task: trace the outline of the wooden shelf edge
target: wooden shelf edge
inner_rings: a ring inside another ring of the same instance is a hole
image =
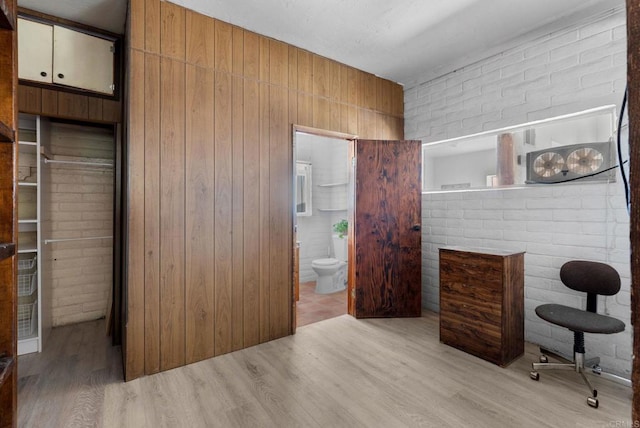
[[[13,143],[15,140],[15,131],[4,123],[5,122],[0,121],[0,142],[8,142]],[[0,15],[1,17],[1,12]]]
[[[0,386],[3,385],[6,380],[9,379],[12,372],[14,368],[15,359],[12,357],[5,357],[0,357]]]
[[[0,243],[0,260],[3,260],[12,256],[15,255],[15,244],[13,243]]]

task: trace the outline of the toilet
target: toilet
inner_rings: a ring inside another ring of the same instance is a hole
[[[346,288],[347,282],[347,239],[342,239],[333,234],[332,241],[335,258],[325,258],[313,260],[311,266],[318,276],[316,283],[315,292],[319,294],[328,294],[342,291]]]

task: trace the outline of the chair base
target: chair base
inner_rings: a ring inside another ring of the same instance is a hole
[[[593,358],[585,361],[584,357],[584,353],[578,352],[574,352],[574,362],[562,363],[549,363],[546,355],[541,355],[539,363],[532,363],[533,370],[530,374],[530,377],[534,380],[539,380],[539,375],[538,370],[570,370],[579,373],[592,395],[587,398],[587,404],[592,407],[598,408],[599,404],[597,396],[598,392],[593,386],[585,374],[593,369],[585,369],[585,367],[599,367],[599,358]]]
[[[600,361],[600,357],[596,357],[584,360],[585,373],[590,373],[614,382],[621,385],[628,387],[632,386],[631,380],[618,375],[611,374],[603,371],[599,365]],[[566,356],[540,346],[539,350],[542,356],[551,356],[556,359],[572,364],[571,360]]]

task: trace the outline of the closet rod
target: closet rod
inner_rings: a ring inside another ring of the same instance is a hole
[[[113,237],[111,236],[103,236],[101,237],[89,237],[75,238],[53,239],[45,239],[44,242],[45,245],[50,243],[61,242],[75,241],[86,240],[107,239],[111,239]]]
[[[53,160],[46,158],[44,160],[45,164],[50,163],[68,164],[72,164],[90,166],[92,166],[113,167],[113,164],[109,163],[92,162],[80,161]]]

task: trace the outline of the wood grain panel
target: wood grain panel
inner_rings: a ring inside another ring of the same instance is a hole
[[[46,89],[42,89],[42,115],[49,116],[54,116],[54,117],[58,115],[58,91],[55,91]]]
[[[128,137],[129,145],[129,182],[128,186],[129,198],[128,206],[129,214],[127,263],[127,281],[128,285],[127,294],[127,306],[128,314],[125,329],[125,376],[127,380],[134,379],[145,374],[145,342],[146,338],[145,323],[145,309],[146,299],[144,286],[145,282],[145,239],[144,235],[145,225],[145,132],[145,87],[141,85],[130,84],[129,101],[129,133]],[[134,82],[143,81],[145,74],[145,67],[144,54],[137,51],[132,51],[130,56],[131,70],[128,77]]]
[[[391,120],[393,121],[392,132],[392,137],[390,138],[397,139],[404,139],[404,119],[401,117],[392,117]]]
[[[501,355],[502,361],[512,361],[521,356],[524,350],[524,254],[520,253],[512,256],[505,259],[505,282],[510,285],[505,288],[502,302],[503,312],[502,329],[503,339],[503,345]]]
[[[187,10],[186,15],[186,62],[202,67],[211,68],[215,68],[215,29],[214,20],[193,11]]]
[[[263,82],[269,82],[270,78],[270,42],[268,38],[260,36],[260,61],[259,80]]]
[[[162,0],[160,5],[161,19],[161,26],[160,41],[161,52],[164,57],[174,58],[180,60],[184,60],[185,56],[185,44],[186,12],[184,8]]]
[[[145,0],[131,0],[129,3],[129,12],[127,22],[128,25],[127,32],[129,36],[129,41],[132,49],[145,50]]]
[[[358,131],[358,112],[356,106],[342,104],[340,108],[341,108],[340,127],[342,132],[354,135],[357,135]]]
[[[270,204],[269,208],[270,236],[270,338],[274,339],[289,334],[290,325],[290,288],[291,284],[290,269],[291,257],[290,220],[288,215],[291,211],[287,205],[290,189],[291,166],[287,164],[288,160],[289,138],[287,133],[288,105],[288,93],[286,89],[271,85],[270,90],[269,162],[270,174]]]
[[[58,91],[54,91],[49,89],[42,89],[42,116],[58,116]]]
[[[297,90],[298,86],[298,48],[291,46],[287,46],[288,50],[288,82],[287,86],[289,90]]]
[[[214,353],[214,265],[212,257],[214,253],[214,222],[212,214],[214,206],[214,129],[213,125],[214,111],[214,71],[188,65],[186,79],[186,182],[188,183],[186,191],[186,269],[185,273],[186,319],[186,362],[190,363],[212,357]]]
[[[320,129],[325,129],[330,130],[336,128],[331,128],[332,120],[332,103],[325,98],[317,97],[313,97],[313,127]]]
[[[92,121],[103,121],[103,104],[102,99],[92,97],[88,97],[88,119]]]
[[[363,128],[371,136],[396,133],[398,121],[384,114],[375,114],[377,78],[368,74],[361,82],[359,71],[302,50],[160,0],[144,0],[145,23],[132,22],[144,39],[147,61],[129,64],[130,71],[145,76],[143,114],[130,124],[144,140],[143,212],[136,211],[129,216],[129,228],[136,225],[144,230],[142,268],[144,287],[143,355],[133,355],[126,365],[142,364],[147,374],[211,356],[217,355],[292,333],[293,303],[292,295],[292,172],[291,123],[353,133]],[[102,101],[103,121],[116,116]],[[130,52],[142,50],[138,39],[136,47],[129,45]],[[314,96],[314,84],[319,87],[322,97]],[[97,116],[98,106],[92,104],[91,116]],[[357,108],[362,99],[369,108]],[[314,60],[319,67],[314,74]]]
[[[383,113],[391,114],[391,86],[389,81],[384,79],[376,79],[376,110]]]
[[[341,65],[337,62],[329,59],[328,74],[329,72],[328,85],[328,95],[332,100],[336,101],[340,100],[341,96],[341,75],[340,71]]]
[[[232,288],[232,247],[233,243],[232,234],[233,227],[232,184],[232,89],[231,76],[226,73],[216,72],[215,79],[215,215],[214,237],[215,245],[215,266],[214,270],[215,286],[215,356],[232,351],[232,307],[233,303]]]
[[[245,183],[243,154],[244,156],[244,83],[242,78],[234,76],[232,80],[232,187],[231,191],[232,197],[232,315],[231,323],[232,327],[232,350],[242,349],[244,345],[244,329],[243,325],[244,319],[243,307],[244,301],[244,192]],[[234,52],[237,41],[234,30]]]
[[[419,316],[421,312],[421,256],[420,233],[407,226],[407,219],[419,219],[421,214],[419,181],[419,165],[420,145],[418,141],[392,141],[358,140],[356,144],[355,205],[355,247],[356,278],[355,317],[396,317]]]
[[[246,32],[244,38],[244,75],[246,79],[254,80],[258,80],[260,75],[260,41],[259,36],[254,33]]]
[[[160,99],[161,91],[160,68],[160,58],[155,55],[145,55],[144,86],[145,90],[144,107],[145,111],[144,122],[144,131],[145,167],[144,173],[145,187],[144,199],[145,203],[144,221],[144,250],[145,254],[144,279],[145,304],[144,308],[145,318],[145,374],[152,374],[161,370],[160,356],[160,243],[161,157],[160,144],[161,132]]]
[[[299,49],[297,57],[298,57],[298,68],[297,72],[298,76],[298,89],[302,92],[309,94],[313,93],[313,56],[307,51]]]
[[[375,139],[379,139],[379,134],[378,129],[381,124],[377,123],[376,118],[376,113],[370,110],[360,108],[358,111],[358,134],[360,138]]]
[[[359,72],[359,94],[358,105],[362,108],[372,110],[376,108],[376,100],[377,86],[376,77],[369,73],[363,72]]]
[[[314,109],[313,106],[314,98],[310,95],[303,93],[299,93],[298,98],[298,114],[297,118],[298,120],[297,124],[304,126],[314,127],[313,117],[313,113]]]
[[[335,102],[329,102],[329,109],[328,128],[324,129],[335,130],[340,130],[341,122],[341,107],[339,103]]]
[[[312,93],[320,97],[329,97],[330,92],[329,87],[331,83],[330,68],[330,63],[328,59],[318,55],[312,55],[312,72],[313,84]]]
[[[444,249],[440,250],[440,334],[442,342],[503,367],[524,353],[524,253],[518,253],[503,255],[470,251],[463,249]]]
[[[3,129],[4,141],[0,143],[0,243],[17,247],[17,202],[18,144],[14,144],[17,126],[17,109],[18,105],[17,94],[17,32],[7,29],[0,31],[0,121]],[[18,378],[16,345],[17,339],[17,290],[16,281],[17,257],[7,254],[8,257],[0,261],[0,354],[3,360],[0,369],[0,427],[13,427],[17,425],[17,408]],[[2,8],[0,12],[10,29],[15,24],[16,8],[16,0],[9,0],[1,4]]]
[[[391,95],[391,101],[392,99],[391,106],[392,110],[391,112],[393,116],[400,117],[404,117],[404,96],[403,87],[394,83],[390,91]]]
[[[238,27],[233,26],[232,31],[232,72],[236,75],[241,76],[244,71],[244,30]]]
[[[184,335],[185,319],[185,285],[184,281],[185,259],[185,214],[184,209],[185,187],[185,139],[184,135],[185,123],[184,113],[185,99],[185,64],[163,57],[161,63],[160,144],[161,179],[160,204],[161,208],[160,219],[160,356],[160,369],[165,370],[185,364],[185,339]]]
[[[250,80],[244,80],[244,118],[243,163],[244,177],[246,185],[243,191],[244,200],[243,235],[244,269],[243,274],[244,278],[243,335],[245,348],[260,343],[260,255],[260,188],[260,95],[258,83]]]
[[[396,182],[398,178],[398,168],[391,146],[376,141],[357,141],[356,168],[356,216],[355,220],[356,230],[356,302],[356,317],[360,318],[392,314],[397,309],[394,307],[395,299],[391,278],[399,277],[398,251],[399,247],[398,236],[397,211],[391,209],[398,206],[398,196],[393,187],[389,188],[387,184]]]
[[[103,116],[102,121],[109,122],[118,123],[122,122],[121,105],[119,101],[109,100],[106,99],[102,100],[103,110]]]
[[[145,0],[145,18],[143,23],[134,22],[132,25],[144,25],[144,41],[146,50],[151,53],[160,53],[161,49],[161,0]]]
[[[74,94],[65,92],[59,92],[57,96],[58,102],[58,107],[57,112],[58,116],[79,119],[88,119],[88,113],[89,109],[88,104],[88,97],[83,95]]]
[[[287,45],[281,42],[273,40],[270,40],[270,82],[273,84],[283,86],[287,86],[288,82],[288,76],[289,72],[288,67],[288,49]]]
[[[270,163],[269,130],[270,122],[269,118],[270,100],[269,86],[261,82],[259,86],[260,96],[260,128],[259,132],[260,156],[259,168],[260,174],[259,186],[260,192],[260,208],[259,212],[260,224],[260,306],[260,342],[270,341],[270,265],[271,261],[270,254],[271,227],[270,220]]]
[[[41,113],[42,105],[42,97],[41,99],[42,90],[39,88],[23,85],[18,85],[18,108],[20,112],[39,114]]]
[[[229,24],[215,19],[215,67],[216,71],[226,72],[230,73],[232,70],[232,58],[233,54],[232,47],[233,40],[232,31],[232,26]]]

